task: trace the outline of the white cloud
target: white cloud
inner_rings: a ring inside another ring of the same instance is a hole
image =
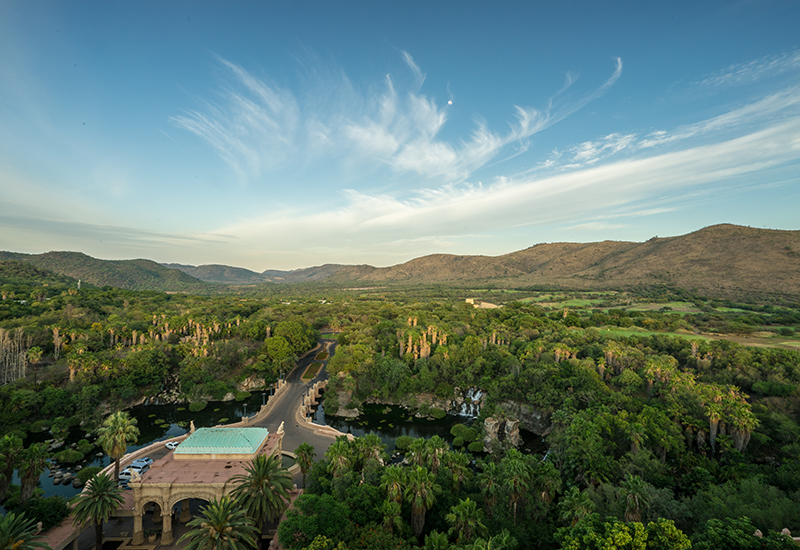
[[[768,77],[773,77],[788,72],[800,70],[800,51],[794,50],[777,55],[766,56],[749,62],[734,64],[722,70],[712,74],[698,83],[699,85],[719,87],[749,84]]]
[[[405,198],[347,191],[345,207],[311,215],[271,213],[268,217],[226,227],[223,232],[239,236],[240,241],[257,248],[264,235],[281,234],[285,247],[296,247],[300,250],[320,234],[337,234],[337,240],[349,243],[348,253],[386,257],[390,255],[411,257],[430,252],[404,244],[424,242],[448,234],[448,243],[457,240],[459,235],[472,235],[531,225],[573,224],[579,228],[620,225],[599,220],[626,217],[643,217],[667,212],[679,206],[663,206],[665,201],[679,203],[688,191],[719,183],[740,175],[760,172],[766,168],[797,161],[800,156],[800,121],[799,117],[784,123],[730,140],[635,160],[623,160],[543,178],[526,178],[518,181],[502,178],[492,185],[459,184],[427,189]]]
[[[497,157],[511,144],[518,143],[520,152],[525,150],[527,138],[570,115],[604,93],[621,76],[622,62],[617,58],[612,76],[593,92],[560,108],[554,108],[551,103],[543,110],[515,106],[515,120],[508,131],[498,133],[479,121],[469,137],[455,142],[441,140],[440,134],[447,121],[447,102],[441,105],[419,91],[426,77],[408,52],[400,52],[411,73],[412,82],[401,92],[388,74],[380,91],[360,93],[352,87],[344,75],[324,76],[312,72],[313,78],[333,78],[330,83],[316,82],[310,87],[328,90],[326,103],[320,104],[307,95],[300,99],[290,91],[256,77],[241,67],[223,59],[218,59],[227,77],[216,101],[201,99],[202,107],[170,118],[173,124],[195,134],[209,144],[222,159],[242,175],[256,177],[268,171],[301,164],[320,156],[344,165],[384,166],[399,174],[409,173],[446,182],[462,181]],[[574,75],[567,73],[566,88],[574,81]]]

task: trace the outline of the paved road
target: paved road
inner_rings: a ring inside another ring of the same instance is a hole
[[[320,351],[327,345],[330,358],[334,353],[337,344],[335,340],[321,340],[318,347],[301,358],[296,367],[286,376],[287,386],[284,392],[275,403],[267,416],[252,425],[269,428],[270,433],[275,433],[283,421],[284,427],[283,451],[293,452],[302,442],[307,442],[314,447],[318,459],[322,456],[335,439],[332,435],[315,433],[314,429],[307,424],[297,421],[296,412],[301,405],[303,396],[314,381],[327,379],[327,358],[323,363],[323,367],[313,379],[307,382],[301,379],[302,375]]]

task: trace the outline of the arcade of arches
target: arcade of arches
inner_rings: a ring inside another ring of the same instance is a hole
[[[269,434],[265,428],[201,428],[192,433],[176,450],[154,463],[144,475],[131,481],[130,485],[133,490],[133,514],[134,524],[132,545],[140,545],[144,542],[143,515],[152,505],[156,506],[153,522],[162,524],[161,545],[170,545],[173,541],[173,522],[175,518],[183,524],[191,519],[190,503],[192,499],[210,501],[230,494],[237,485],[228,481],[234,476],[246,473],[245,469],[255,456],[262,454],[281,456],[283,432],[282,425],[277,434]]]

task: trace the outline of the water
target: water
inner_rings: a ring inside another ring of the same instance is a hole
[[[330,426],[344,433],[349,433],[357,437],[371,433],[376,434],[387,447],[387,452],[392,453],[395,449],[395,440],[401,436],[409,436],[413,438],[439,436],[452,445],[454,439],[449,430],[456,424],[472,425],[475,417],[450,414],[440,420],[431,420],[412,417],[409,411],[397,405],[364,404],[362,415],[354,419],[349,419],[325,414],[323,405],[319,405],[314,412],[312,423]],[[543,454],[548,449],[541,437],[525,430],[519,430],[523,443],[520,450],[532,454]]]
[[[187,433],[190,421],[194,420],[195,427],[207,427],[223,424],[238,422],[245,413],[251,417],[269,397],[269,391],[263,392],[253,392],[250,399],[240,402],[209,402],[204,411],[190,412],[187,404],[155,405],[140,405],[127,411],[137,422],[140,434],[137,444],[127,446],[127,452],[129,453],[159,441],[170,439]],[[46,497],[57,495],[67,499],[71,498],[83,490],[70,485],[53,485],[50,469],[45,469],[39,479],[39,485],[43,490]],[[85,459],[75,464],[58,466],[60,470],[75,473],[74,466],[79,465],[83,468],[91,466],[105,467],[111,462],[100,447],[96,446],[85,455]],[[80,426],[71,428],[63,446],[53,451],[54,454],[69,447],[83,438],[93,443],[96,437],[87,435]],[[24,442],[25,446],[53,438],[49,432],[28,434]],[[14,472],[13,483],[19,484],[18,473]],[[0,512],[5,513],[5,509],[0,505]],[[165,423],[156,423],[161,419]],[[99,458],[96,453],[103,453]]]
[[[313,423],[330,426],[342,432],[360,436],[370,433],[378,435],[391,454],[395,449],[395,440],[401,436],[429,438],[436,434],[452,444],[451,427],[457,423],[471,425],[478,410],[476,402],[481,398],[479,391],[469,390],[466,396],[470,398],[470,403],[465,402],[460,409],[461,415],[448,415],[440,420],[414,419],[405,408],[395,405],[364,405],[364,414],[355,419],[347,419],[325,414],[324,409],[320,404],[314,412]],[[165,440],[185,434],[188,430],[189,422],[193,419],[196,428],[238,422],[245,413],[251,417],[270,396],[268,392],[254,392],[250,399],[242,402],[210,402],[203,411],[190,412],[187,404],[141,405],[127,411],[136,420],[140,432],[139,443],[127,447],[127,452],[132,452],[156,442]],[[58,495],[68,499],[82,491],[69,485],[53,485],[48,469],[40,477],[40,485],[46,496]],[[547,449],[540,437],[524,430],[519,430],[523,440],[522,451],[543,454]],[[96,446],[79,465],[84,466],[106,466],[111,462],[107,456],[95,456],[103,450]],[[73,427],[64,446],[55,451],[67,448],[81,439],[95,440],[92,436],[88,437],[80,427]],[[46,432],[39,434],[30,434],[25,441],[25,446],[53,437]],[[63,465],[60,469],[75,472],[69,465]],[[14,483],[20,483],[15,472]]]

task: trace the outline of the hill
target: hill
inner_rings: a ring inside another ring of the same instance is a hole
[[[540,244],[524,250],[496,257],[482,256],[430,255],[388,268],[346,267],[339,270],[328,280],[341,284],[402,283],[474,284],[479,281],[491,281],[499,285],[523,286],[542,285],[584,289],[629,288],[657,284],[665,284],[711,296],[748,297],[786,296],[800,298],[800,231],[787,231],[760,229],[724,224],[705,228],[687,235],[665,238],[653,238],[643,243],[607,241],[595,243],[556,243]]]
[[[543,286],[571,289],[633,289],[656,285],[665,285],[692,291],[708,296],[741,299],[767,299],[774,296],[800,300],[800,231],[770,230],[723,224],[708,227],[686,235],[651,239],[643,243],[616,241],[589,243],[547,243],[499,256],[478,256],[437,254],[420,257],[399,265],[382,268],[331,264],[289,271],[269,270],[259,273],[246,269],[220,265],[158,264],[149,260],[102,261],[77,252],[52,252],[36,255],[0,251],[0,260],[16,260],[100,286],[108,285],[122,288],[207,293],[226,289],[221,284],[236,285],[235,291],[277,283],[289,284],[306,283],[340,287],[372,285],[430,285],[467,286],[482,284],[517,288]]]
[[[51,252],[35,255],[5,252],[0,252],[0,260],[15,260],[24,262],[41,269],[68,276],[98,286],[110,286],[133,290],[154,290],[178,292],[191,292],[202,293],[212,291],[215,287],[192,277],[178,270],[166,268],[153,261],[144,259],[128,260],[100,260],[78,252]]]

